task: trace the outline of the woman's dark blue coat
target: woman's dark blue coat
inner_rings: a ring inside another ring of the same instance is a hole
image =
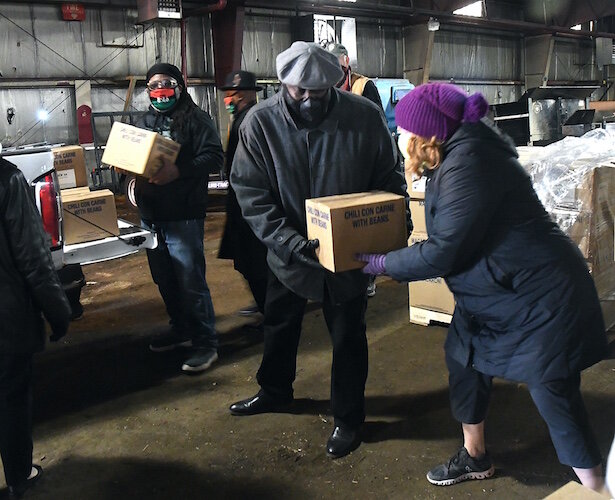
[[[428,240],[386,255],[386,273],[399,281],[412,281],[443,276],[455,297],[456,305],[445,346],[446,352],[459,362],[486,374],[531,384],[565,378],[601,360],[606,350],[606,335],[597,293],[585,262],[577,246],[552,222],[535,193],[529,177],[519,164],[514,146],[486,123],[463,124],[444,145],[444,158],[439,167],[427,173],[425,205]]]

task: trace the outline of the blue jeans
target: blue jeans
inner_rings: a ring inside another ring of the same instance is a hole
[[[152,222],[142,221],[142,226],[156,232],[158,239],[158,247],[152,250],[147,250],[148,261],[153,280],[157,284],[169,315],[172,327],[178,334],[191,338],[195,348],[218,348],[218,339],[215,329],[215,315],[210,292],[206,280],[206,267],[203,242],[204,234],[204,219]]]

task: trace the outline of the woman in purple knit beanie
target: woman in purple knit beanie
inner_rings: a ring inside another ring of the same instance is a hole
[[[601,360],[608,349],[598,295],[579,248],[553,223],[535,193],[530,178],[518,162],[515,145],[483,119],[489,107],[481,93],[470,96],[454,85],[433,83],[418,86],[399,102],[396,109],[400,148],[406,159],[406,168],[416,177],[426,176],[425,201],[426,234],[421,242],[385,255],[362,254],[357,257],[365,262],[364,273],[387,274],[399,281],[415,281],[443,277],[457,301],[444,348],[449,375],[449,391],[452,414],[462,425],[463,446],[445,463],[430,470],[426,478],[433,484],[444,486],[471,479],[484,479],[494,475],[494,466],[485,446],[484,427],[493,377],[524,383],[546,424],[560,462],[571,467],[584,485],[598,491],[604,486],[600,451],[591,431],[580,390],[581,371]]]

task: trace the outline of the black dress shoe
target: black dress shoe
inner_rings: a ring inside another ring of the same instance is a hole
[[[231,405],[229,409],[232,415],[241,416],[253,415],[263,413],[278,412],[288,409],[292,402],[292,398],[287,400],[283,400],[275,398],[265,393],[261,390],[257,394],[250,398],[239,401]]]
[[[18,485],[14,486],[8,486],[9,498],[14,499],[21,498],[28,489],[32,488],[41,477],[43,473],[42,467],[33,464],[32,467],[38,471],[36,475],[25,480]]]
[[[336,426],[333,431],[327,442],[327,455],[333,458],[339,458],[348,454],[357,448],[360,444],[360,440],[358,430],[346,427]]]

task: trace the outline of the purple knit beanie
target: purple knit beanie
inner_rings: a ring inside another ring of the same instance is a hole
[[[434,136],[441,141],[447,141],[463,122],[476,123],[487,114],[488,104],[482,94],[476,93],[468,97],[464,91],[455,85],[442,83],[429,83],[418,86],[401,99],[396,107],[395,116],[397,125],[407,131],[428,139]]]

